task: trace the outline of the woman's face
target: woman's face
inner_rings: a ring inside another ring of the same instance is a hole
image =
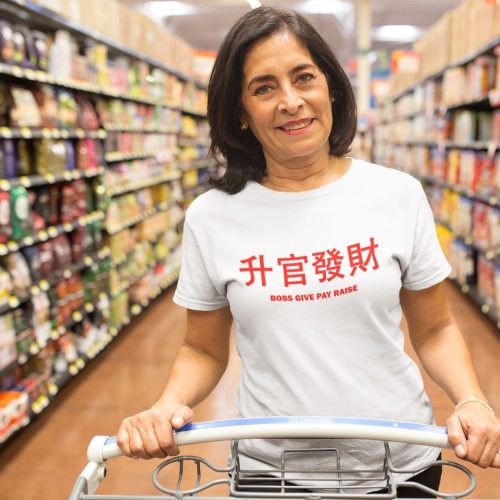
[[[285,32],[275,34],[256,43],[247,54],[243,69],[242,103],[244,110],[241,122],[247,124],[262,146],[267,163],[271,160],[283,165],[297,159],[315,158],[320,154],[329,152],[328,138],[330,134],[333,122],[331,101],[326,76],[314,62],[308,50],[302,46],[294,35]]]

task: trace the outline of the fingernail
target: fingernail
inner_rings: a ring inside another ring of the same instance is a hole
[[[455,447],[455,453],[459,456],[463,456],[465,454],[465,450],[463,446],[461,445],[459,445]]]
[[[183,424],[183,418],[179,416],[175,416],[173,420],[173,424],[177,426],[182,426]]]
[[[140,458],[137,456],[133,456],[131,457],[135,460],[138,460]]]

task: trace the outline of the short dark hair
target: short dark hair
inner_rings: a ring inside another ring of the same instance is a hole
[[[227,168],[222,178],[211,178],[211,185],[233,195],[243,189],[249,180],[261,181],[266,171],[265,159],[261,145],[250,130],[241,130],[241,120],[243,109],[241,98],[242,92],[243,68],[246,56],[255,42],[278,32],[288,32],[294,35],[309,52],[314,61],[327,78],[330,94],[335,99],[332,104],[333,126],[329,137],[330,155],[343,156],[348,152],[356,132],[357,114],[354,94],[348,78],[334,54],[323,39],[307,20],[296,12],[268,7],[260,7],[252,10],[238,20],[224,39],[213,68],[208,87],[208,107],[207,116],[210,127],[211,145],[209,153],[212,157],[224,156],[227,162]]]

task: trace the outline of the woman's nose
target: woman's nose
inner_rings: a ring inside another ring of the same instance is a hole
[[[280,101],[278,107],[278,111],[285,113],[294,114],[302,108],[304,104],[304,102],[299,92],[291,86],[283,88],[280,97]]]

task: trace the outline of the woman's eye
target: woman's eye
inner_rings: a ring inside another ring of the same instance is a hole
[[[270,85],[263,85],[255,89],[255,95],[262,95],[268,93],[272,90]]]
[[[306,83],[313,79],[315,77],[310,73],[304,73],[300,75],[299,75],[297,79],[298,82],[301,83]]]

